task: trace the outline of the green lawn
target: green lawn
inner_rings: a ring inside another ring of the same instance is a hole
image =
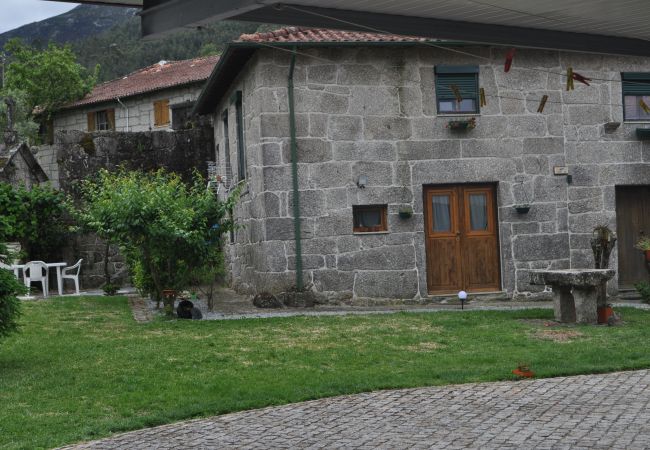
[[[520,362],[528,362],[541,377],[650,367],[650,311],[621,309],[625,324],[621,326],[544,327],[544,320],[553,319],[551,310],[531,310],[512,312],[478,311],[331,317],[311,317],[226,321],[156,321],[147,325],[134,323],[125,297],[83,298],[57,298],[50,301],[24,304],[21,333],[0,342],[0,448],[43,448],[97,438],[114,433],[196,417],[355,392],[391,388],[512,379],[511,370]]]

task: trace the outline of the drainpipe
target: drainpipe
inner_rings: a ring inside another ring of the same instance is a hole
[[[302,291],[304,287],[303,283],[302,264],[301,227],[300,216],[300,201],[298,181],[297,151],[295,113],[294,86],[294,82],[293,78],[296,58],[296,46],[293,49],[288,80],[288,99],[290,138],[290,144],[292,167],[293,205],[295,249],[296,287],[298,291]]]
[[[127,106],[121,101],[119,97],[116,97],[117,102],[125,109],[126,113],[126,130],[128,133],[129,129],[129,110]]]

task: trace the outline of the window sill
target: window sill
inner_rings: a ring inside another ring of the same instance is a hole
[[[462,118],[469,117],[473,117],[480,116],[480,113],[457,113],[459,114],[453,113],[439,113],[438,112],[437,117],[445,118],[464,117]]]
[[[388,231],[383,231],[367,232],[363,232],[355,231],[354,230],[353,235],[372,235],[387,234],[391,233]]]

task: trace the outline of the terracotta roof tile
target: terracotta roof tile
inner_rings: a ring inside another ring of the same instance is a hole
[[[205,81],[210,75],[220,56],[210,56],[190,60],[161,62],[134,72],[124,77],[96,85],[92,92],[82,99],[64,106],[62,109],[66,109],[108,101],[118,98],[124,98],[136,95],[191,83]]]
[[[407,36],[367,32],[347,31],[328,29],[307,28],[295,27],[287,27],[275,31],[241,35],[238,42],[265,43],[318,43],[363,42],[417,42],[437,41],[434,39],[412,36]]]

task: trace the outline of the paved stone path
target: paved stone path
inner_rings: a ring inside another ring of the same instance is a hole
[[[149,300],[138,296],[130,296],[128,299],[129,305],[131,308],[134,319],[138,322],[143,323],[151,321],[153,317],[153,314],[148,305]]]
[[[485,383],[383,391],[339,397],[225,415],[179,423],[118,435],[112,438],[72,447],[90,449],[183,449],[234,448],[257,449],[278,448],[315,449],[324,448],[375,449],[433,448],[528,449],[641,449],[650,447],[650,370],[513,382]]]

